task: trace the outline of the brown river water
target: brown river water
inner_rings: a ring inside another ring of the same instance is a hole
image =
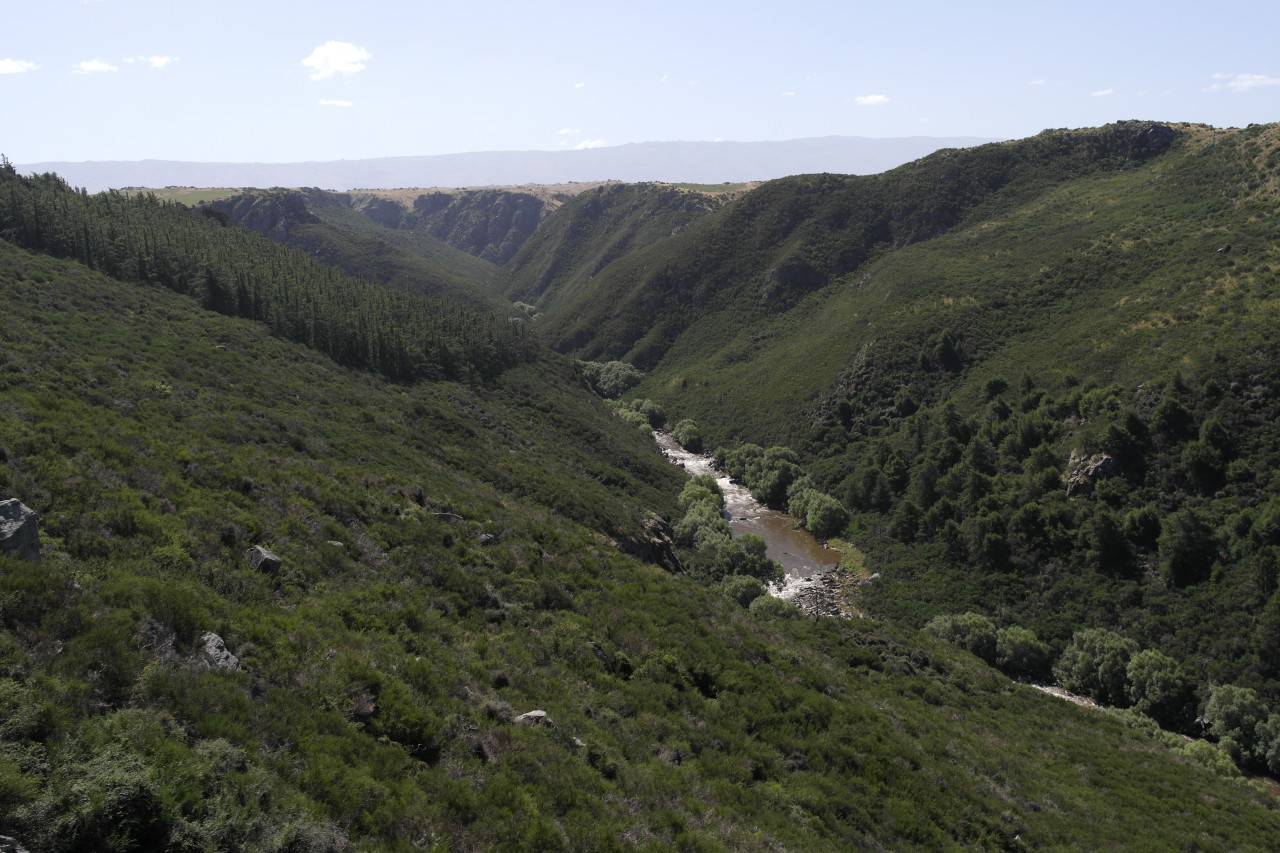
[[[711,457],[691,453],[679,445],[668,433],[657,432],[654,437],[668,459],[686,470],[690,476],[709,474],[715,478],[725,498],[725,514],[733,534],[755,533],[765,540],[767,556],[783,566],[786,576],[783,582],[770,590],[771,594],[786,599],[791,599],[804,590],[819,584],[822,577],[835,569],[841,558],[841,553],[824,545],[808,532],[797,527],[799,521],[795,517],[766,507],[757,502],[745,487],[732,481],[715,467]]]

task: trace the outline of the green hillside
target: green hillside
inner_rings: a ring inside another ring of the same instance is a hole
[[[633,394],[654,400],[674,417],[695,419],[712,446],[748,442],[792,447],[817,487],[840,500],[853,517],[848,531],[882,579],[860,588],[861,608],[916,625],[970,611],[999,628],[1030,629],[1049,644],[1039,673],[1074,653],[1077,631],[1100,627],[1121,646],[1119,682],[1106,688],[1059,667],[1054,676],[1111,704],[1143,706],[1140,688],[1125,680],[1124,663],[1139,651],[1159,651],[1176,684],[1156,718],[1193,733],[1219,685],[1249,690],[1261,715],[1280,723],[1280,600],[1277,593],[1280,434],[1277,378],[1280,126],[1230,130],[1128,122],[1093,130],[1047,131],[1030,139],[938,154],[877,177],[804,176],[768,183],[680,234],[630,254],[595,275],[590,291],[539,319],[556,346],[585,358],[623,358],[651,372]],[[1280,769],[1279,735],[1249,729],[1236,755],[1246,767]]]
[[[479,310],[507,311],[507,301],[496,296],[488,285],[496,269],[492,263],[447,244],[433,236],[386,226],[353,206],[352,196],[318,190],[272,190],[251,190],[212,201],[210,207],[229,216],[232,220],[279,242],[295,246],[310,255],[349,274],[387,285],[393,288],[432,297],[443,297]],[[395,202],[386,202],[384,206],[403,212]]]
[[[541,311],[578,304],[585,294],[594,292],[592,278],[614,261],[655,242],[680,232],[722,205],[726,196],[661,184],[610,184],[581,194],[564,204],[539,228],[512,259],[503,266],[494,286],[513,301],[534,305]]]
[[[684,478],[644,436],[588,391],[569,360],[533,347],[521,325],[344,277],[301,254],[209,216],[153,200],[76,194],[54,178],[24,179],[0,169],[0,491],[40,513],[42,560],[0,559],[0,827],[33,851],[162,850],[419,850],[1270,849],[1280,830],[1276,801],[1208,744],[1163,736],[1140,715],[1086,710],[1014,683],[970,654],[894,621],[801,619],[796,611],[750,608],[657,558],[664,545],[654,514],[674,519]],[[281,559],[255,563],[246,552],[258,545]]]

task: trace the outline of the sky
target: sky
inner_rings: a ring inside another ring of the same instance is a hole
[[[1048,128],[1095,126],[1122,119],[1198,122],[1223,127],[1280,121],[1280,2],[1251,0],[1216,6],[1173,0],[969,2],[828,0],[587,2],[351,0],[27,0],[6,4],[0,36],[0,152],[15,163],[159,159],[217,162],[293,162],[488,151],[573,149],[652,141],[781,140],[833,135],[1021,138]]]

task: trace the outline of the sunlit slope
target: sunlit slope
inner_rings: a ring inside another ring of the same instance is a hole
[[[808,175],[768,182],[679,234],[628,255],[597,273],[591,283],[545,318],[545,334],[560,348],[590,357],[626,358],[644,369],[657,364],[685,331],[697,327],[695,335],[711,346],[724,346],[736,331],[756,327],[893,250],[938,237],[981,217],[980,209],[1004,209],[1034,198],[1052,185],[1130,167],[1163,155],[1180,139],[1172,127],[1136,122],[1077,132],[1053,131],[1020,141],[938,153],[879,176]]]
[[[766,317],[740,306],[696,323],[670,347],[644,391],[725,431],[800,442],[833,411],[838,396],[871,392],[889,406],[901,387],[928,395],[945,386],[976,401],[987,378],[1015,379],[1028,372],[1060,383],[1070,378],[1135,386],[1152,378],[1243,356],[1276,327],[1278,259],[1274,220],[1279,202],[1274,183],[1277,132],[1273,126],[1252,135],[1188,132],[1170,153],[1143,164],[1049,185],[1024,202],[979,208],[970,223],[890,252],[827,284],[778,317]],[[964,371],[921,369],[921,356],[943,332],[951,335],[961,352]]]

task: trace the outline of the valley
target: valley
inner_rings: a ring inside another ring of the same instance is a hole
[[[649,182],[350,192],[279,188],[163,198],[145,191],[86,193],[52,176],[0,168],[0,492],[39,514],[40,560],[0,555],[0,827],[31,850],[608,850],[1273,849],[1280,834],[1280,801],[1258,780],[1280,772],[1280,124],[1234,129],[1135,120],[935,153],[878,175],[809,174],[728,187]],[[787,601],[803,576],[823,576],[825,616]],[[1046,680],[1107,707],[1086,710],[1019,683]],[[845,539],[866,558],[859,574],[840,567],[824,540]]]

